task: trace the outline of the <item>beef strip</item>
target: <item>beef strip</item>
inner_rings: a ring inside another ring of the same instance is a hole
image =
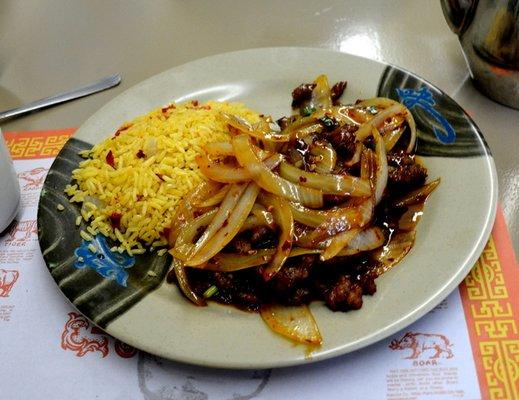
[[[388,154],[388,185],[394,189],[403,190],[407,190],[424,185],[427,178],[427,169],[417,163],[413,156],[408,155],[403,151]]]
[[[249,253],[252,249],[251,243],[250,240],[243,235],[239,235],[233,239],[226,247],[226,251],[239,254],[249,254]]]
[[[336,83],[335,84],[331,89],[331,97],[333,105],[337,105],[339,100],[347,86],[347,82],[345,81],[340,81]]]
[[[355,152],[356,148],[355,141],[355,132],[357,131],[358,127],[354,125],[346,124],[339,127],[330,132],[323,132],[324,139],[328,140],[334,148],[339,155],[347,160],[351,158]]]
[[[254,249],[259,249],[272,248],[277,246],[278,237],[275,231],[267,227],[262,225],[263,226],[258,226],[251,229],[250,234],[251,234],[250,239],[251,247]]]
[[[295,289],[297,285],[308,279],[310,275],[310,271],[316,259],[314,255],[305,255],[305,256],[289,259],[285,265],[281,269],[269,282],[270,288],[279,295],[282,295],[290,290]]]
[[[316,85],[317,84],[313,83],[311,84],[302,84],[295,88],[292,92],[292,107],[295,108],[299,107],[303,102],[308,100],[311,98],[312,92]]]
[[[327,305],[332,311],[346,311],[352,309],[360,309],[362,306],[362,295],[363,291],[361,286],[357,283],[353,283],[351,279],[343,275],[324,293],[324,298]]]
[[[283,117],[277,120],[276,122],[279,126],[281,130],[283,130],[285,129],[295,121],[295,116],[292,116],[288,117]]]

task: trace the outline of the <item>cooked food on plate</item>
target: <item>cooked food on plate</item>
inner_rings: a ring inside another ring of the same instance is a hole
[[[200,306],[210,300],[258,312],[271,329],[297,342],[319,345],[323,340],[308,306],[312,301],[323,301],[333,312],[361,309],[364,295],[373,295],[376,290],[375,279],[401,261],[414,245],[416,227],[428,196],[439,185],[439,179],[428,181],[427,169],[415,155],[416,127],[410,111],[398,101],[387,98],[358,99],[354,104],[341,104],[340,99],[346,87],[346,81],[330,86],[326,75],[320,75],[314,82],[302,84],[292,91],[293,114],[276,120],[269,116],[259,115],[239,104],[212,102],[169,105],[124,125],[112,136],[83,155],[87,158],[73,174],[74,182],[65,190],[72,200],[82,203],[82,216],[89,224],[84,239],[100,233],[112,239],[114,251],[142,254],[151,246],[162,255],[168,250],[173,262],[167,281],[176,283],[187,299]]]

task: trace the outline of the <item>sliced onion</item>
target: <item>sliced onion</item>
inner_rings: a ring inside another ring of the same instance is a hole
[[[358,142],[356,144],[355,152],[351,158],[351,159],[345,162],[344,165],[348,167],[350,167],[356,164],[360,161],[360,157],[363,149],[363,144]]]
[[[168,236],[168,242],[171,247],[175,244],[179,233],[194,217],[193,213],[195,209],[194,204],[194,200],[198,198],[206,198],[207,194],[219,189],[222,186],[216,182],[204,181],[190,191],[178,205],[175,213],[172,219],[172,223],[170,228],[170,232]]]
[[[216,207],[215,209],[211,210],[196,218],[184,227],[179,233],[173,249],[169,252],[175,257],[183,261],[187,260],[189,254],[193,252],[194,246],[193,241],[197,234],[199,229],[209,225],[214,218],[218,211]]]
[[[384,137],[388,132],[396,130],[400,128],[404,129],[403,123],[405,119],[402,115],[398,114],[396,114],[390,118],[385,120],[379,131]]]
[[[328,239],[342,232],[355,228],[360,228],[366,225],[370,220],[373,214],[374,206],[373,200],[371,197],[362,201],[362,203],[355,207],[345,207],[337,209],[334,213],[321,224],[310,234],[309,238],[314,245],[326,239]]]
[[[261,204],[255,203],[252,209],[251,213],[259,219],[263,224],[269,226],[267,227],[273,228],[274,226],[274,218],[271,212],[270,212],[263,206]]]
[[[231,142],[225,141],[227,142],[213,142],[206,144],[203,148],[205,152],[209,155],[217,157],[224,157],[235,156],[233,147]],[[256,153],[261,160],[264,160],[272,155],[271,152],[256,148]]]
[[[379,128],[383,124],[386,119],[391,117],[396,114],[401,113],[405,113],[406,111],[405,107],[398,103],[397,103],[380,112],[373,118],[362,125],[360,127],[355,133],[357,141],[362,142],[372,134],[372,128]]]
[[[387,108],[391,106],[397,104],[401,104],[396,101],[392,99],[384,97],[375,97],[373,98],[367,99],[359,102],[355,104],[356,107],[363,108],[370,107],[383,108]]]
[[[212,162],[206,155],[200,154],[196,156],[195,160],[198,166],[204,175],[205,176],[213,181],[225,183],[235,183],[239,182],[250,181],[252,178],[249,172],[244,168],[233,166],[223,163]],[[264,164],[267,169],[272,169],[276,167],[282,159],[282,154],[276,154],[266,159]]]
[[[234,156],[234,153],[231,142],[225,141],[227,142],[213,142],[209,143],[204,146],[203,145],[203,150],[208,154],[214,156]]]
[[[239,233],[261,226],[265,226],[264,222],[262,221],[254,215],[250,214],[246,219],[240,228]]]
[[[221,202],[225,197],[228,191],[229,191],[230,185],[225,185],[219,190],[211,196],[205,199],[195,199],[193,203],[195,207],[199,207],[202,208],[215,206],[221,203]]]
[[[314,134],[319,133],[324,129],[320,123],[313,123],[306,126],[300,128],[291,132],[291,140],[302,139],[306,138]]]
[[[319,144],[315,144],[311,145],[309,151],[312,155],[320,158],[320,161],[316,163],[316,172],[323,174],[328,174],[332,172],[336,165],[337,161],[337,156],[336,152],[331,144],[322,140]]]
[[[383,138],[384,140],[386,151],[387,152],[391,151],[401,137],[404,131],[404,127],[400,127],[390,132],[385,134]]]
[[[316,210],[310,209],[298,203],[290,202],[289,204],[291,208],[294,220],[302,224],[315,228],[317,227],[327,220],[331,218],[336,214],[337,208],[334,208],[330,210]]]
[[[400,218],[398,222],[398,228],[403,231],[411,231],[415,229],[423,214],[424,202],[420,203],[414,204],[408,206],[406,211]]]
[[[345,247],[360,233],[360,229],[356,228],[358,229],[353,229],[342,232],[332,237],[329,242],[324,251],[321,255],[321,260],[324,261],[328,260],[334,257]]]
[[[407,109],[406,110],[405,118],[410,130],[410,138],[407,149],[406,148],[407,153],[409,153],[413,152],[415,147],[417,134],[416,129],[416,124],[413,117],[411,112]]]
[[[405,207],[410,205],[419,203],[424,202],[427,198],[434,190],[439,184],[442,179],[438,178],[437,179],[413,191],[408,193],[404,196],[396,200],[393,204],[396,207]]]
[[[374,156],[373,151],[367,148],[364,148],[361,154],[360,165],[360,175],[362,179],[368,179],[372,183],[372,187],[375,177],[375,169],[376,171]]]
[[[331,92],[330,85],[329,87],[328,79],[326,75],[320,75],[314,80],[315,86],[312,91],[312,95],[310,103],[310,106],[315,108],[316,110],[321,109],[328,109],[332,107]]]
[[[314,345],[320,345],[322,342],[322,337],[315,320],[309,309],[306,305],[295,307],[288,307],[280,305],[268,305],[261,307],[260,312],[261,317],[271,330],[279,334],[296,342]]]
[[[279,171],[281,177],[295,183],[299,182],[301,186],[322,190],[322,192],[328,194],[343,195],[358,196],[362,197],[369,196],[371,192],[369,181],[365,180],[345,174],[341,175],[313,173],[302,170],[286,162],[281,162]]]
[[[191,301],[195,304],[199,306],[205,306],[206,304],[205,299],[197,295],[192,289],[189,284],[186,272],[184,267],[181,261],[173,258],[173,262],[172,267],[174,270],[178,285],[184,295]]]
[[[382,229],[378,227],[371,227],[363,230],[350,241],[344,250],[345,254],[341,251],[338,255],[349,255],[356,254],[360,252],[372,250],[377,248],[383,245],[386,239],[384,233]]]
[[[240,184],[232,184],[213,219],[194,245],[192,254],[197,253],[216,233],[223,226],[227,223],[236,205],[249,184],[244,183]]]
[[[263,276],[265,280],[269,280],[281,269],[289,255],[292,248],[293,237],[294,233],[294,222],[290,207],[287,201],[277,196],[265,193],[262,193],[259,199],[262,204],[268,208],[272,208],[274,219],[280,230],[276,252],[266,268],[263,272]]]
[[[255,183],[250,183],[234,208],[226,215],[225,224],[184,264],[187,266],[194,266],[204,263],[221,251],[234,237],[239,231],[250,212],[255,202],[260,189]]]
[[[415,231],[411,231],[409,232],[403,232],[393,235],[390,242],[379,250],[374,251],[372,258],[381,264],[377,271],[379,275],[387,271],[402,260],[412,248],[415,240]]]
[[[314,189],[303,187],[288,181],[275,174],[263,163],[260,160],[255,153],[249,136],[245,135],[237,135],[232,141],[237,159],[241,166],[247,169],[255,182],[263,189],[269,192],[293,201],[299,202],[309,207],[320,208],[323,204],[323,196],[321,191]]]
[[[415,146],[416,138],[416,124],[411,112],[406,107],[392,99],[384,98],[375,98],[362,102],[356,105],[363,107],[370,102],[370,105],[386,107],[383,111],[380,112],[372,119],[363,124],[356,133],[356,137],[358,141],[362,141],[368,137],[371,133],[371,127],[379,128],[384,122],[388,118],[396,114],[402,114],[404,117],[410,129],[410,138],[407,149],[408,153],[412,152]]]
[[[355,107],[350,105],[342,105],[340,106],[335,106],[331,108],[331,116],[341,125],[349,124],[350,125],[360,125],[360,123],[356,120],[350,116],[350,110],[355,109]]]
[[[275,249],[262,249],[258,250],[253,250],[251,254],[244,255],[238,254],[220,253],[215,256],[207,263],[199,266],[195,266],[192,268],[226,272],[231,272],[254,267],[266,264],[271,260],[276,251]],[[292,248],[289,257],[295,257],[308,254],[318,254],[322,251],[317,249],[296,248]]]
[[[384,245],[386,240],[383,230],[377,227],[371,227],[361,231],[341,250],[335,255],[340,256],[349,256],[376,249]],[[306,231],[296,239],[296,244],[301,247],[297,247],[310,250],[309,246],[316,251],[321,252],[327,248],[330,244],[332,239],[326,239],[314,245],[309,238],[312,232],[310,231]]]
[[[205,265],[203,265],[202,269],[209,270],[227,272],[232,272],[257,266],[267,264],[272,258],[276,250],[274,249],[263,249],[261,250],[255,250],[253,254],[244,255],[220,253],[216,255]]]
[[[306,117],[299,117],[287,127],[283,131],[284,134],[289,135],[291,141],[298,139],[302,139],[314,133],[323,131],[323,126],[319,123],[319,119],[325,117],[327,111],[323,110],[318,110],[311,115]]]
[[[312,249],[317,249],[321,251],[325,248],[328,242],[326,240],[315,244],[312,241],[312,236],[313,230],[307,229],[302,232],[298,232],[298,234],[295,239],[295,243],[299,248]]]
[[[241,132],[265,141],[278,142],[287,142],[290,140],[290,136],[283,133],[270,130],[269,124],[256,125],[256,130],[253,126],[243,119],[237,116],[223,113],[221,115],[229,125]]]
[[[378,131],[373,127],[373,136],[375,140],[376,145],[375,149],[376,159],[376,169],[375,176],[376,176],[374,193],[375,199],[375,206],[379,203],[384,193],[385,189],[387,185],[388,177],[388,167],[386,154],[384,141]]]
[[[195,157],[195,161],[204,176],[214,181],[225,183],[234,183],[247,181],[252,178],[246,169],[221,163],[216,163],[212,161],[204,154],[200,154]]]

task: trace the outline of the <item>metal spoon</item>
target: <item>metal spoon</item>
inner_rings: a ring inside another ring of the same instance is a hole
[[[23,106],[0,112],[0,122],[7,119],[47,107],[82,97],[105,90],[118,85],[121,81],[121,76],[117,74],[102,79],[86,86],[45,98],[29,103]]]

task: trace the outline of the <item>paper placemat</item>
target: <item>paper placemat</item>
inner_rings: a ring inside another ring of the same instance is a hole
[[[422,319],[395,335],[365,349],[320,363],[282,369],[239,371],[202,368],[164,360],[139,351],[109,336],[78,313],[61,293],[47,271],[38,246],[36,219],[39,192],[53,160],[74,129],[4,133],[19,178],[22,195],[22,207],[16,221],[0,241],[0,399],[144,399],[148,400],[169,399],[384,399],[388,400],[437,399],[519,399],[519,270],[501,210],[499,209],[492,235],[481,257],[460,287]]]

